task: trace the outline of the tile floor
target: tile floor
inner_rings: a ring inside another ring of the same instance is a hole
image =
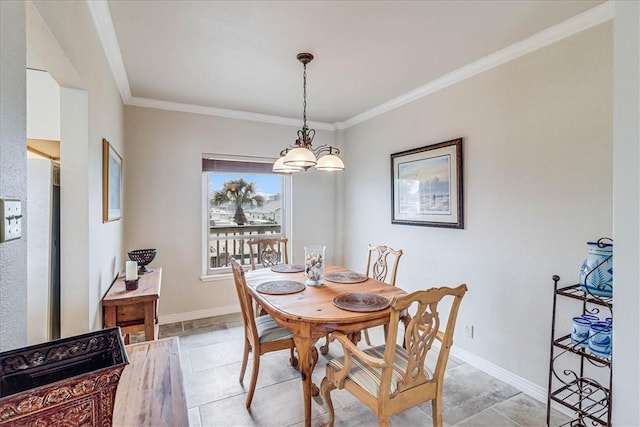
[[[179,338],[190,426],[296,426],[303,426],[304,417],[299,371],[288,364],[289,351],[275,352],[262,356],[259,375],[251,410],[245,409],[246,389],[238,380],[242,354],[242,331],[240,314],[236,314],[164,325],[160,327],[160,337],[178,336]],[[502,382],[451,356],[445,379],[443,417],[445,426],[488,426],[493,427],[544,426],[546,419],[545,405]],[[332,394],[336,416],[336,427],[377,426],[377,419],[369,409],[344,390],[334,390]],[[431,403],[425,403],[395,416],[390,420],[393,426],[431,426]],[[332,342],[328,356],[320,356],[313,377],[316,384],[321,382],[327,360],[340,354],[340,345]],[[318,426],[327,419],[325,407],[319,397],[312,400],[313,426]],[[376,328],[371,331],[372,343],[382,344],[382,328]],[[564,415],[554,411],[551,424],[557,426],[569,420]],[[249,362],[244,383],[249,385],[251,366]]]

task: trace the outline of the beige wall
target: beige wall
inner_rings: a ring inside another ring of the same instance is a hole
[[[27,69],[27,139],[60,140],[60,87],[47,71]]]
[[[230,277],[216,281],[201,282],[203,221],[201,160],[204,153],[267,157],[277,156],[280,150],[295,140],[296,128],[285,126],[136,107],[125,107],[125,138],[127,142],[124,164],[125,185],[126,189],[124,207],[125,229],[125,250],[155,247],[158,253],[152,265],[163,266],[162,294],[160,308],[161,323],[237,311],[237,297]],[[327,245],[327,258],[332,260],[337,252],[334,233],[334,215],[336,176],[332,174],[312,170],[294,175],[292,184],[295,197],[293,208],[293,235],[290,249],[293,261],[301,262],[304,244],[321,243]],[[333,133],[319,131],[314,142],[318,144],[333,142]]]
[[[544,388],[547,381],[553,274],[559,274],[565,284],[577,283],[579,267],[587,252],[586,241],[612,235],[612,24],[606,23],[476,76],[345,131],[346,150],[344,247],[346,264],[360,271],[364,267],[363,252],[367,243],[385,243],[404,250],[396,284],[408,290],[465,283],[470,287],[461,306],[455,345]],[[464,137],[464,182],[465,230],[395,225],[390,224],[390,191],[389,154],[450,139]],[[465,325],[474,325],[474,339],[465,337]],[[564,323],[570,318],[571,312],[564,314]]]
[[[26,174],[26,75],[25,71],[26,59],[25,12],[22,2],[0,2],[0,185],[0,198],[16,198],[22,201],[23,216],[26,214]],[[23,238],[0,244],[0,352],[26,345],[27,337],[26,317],[27,313],[27,257],[26,218],[23,218]]]
[[[614,345],[613,396],[614,406],[612,424],[618,426],[640,426],[640,362],[640,273],[640,85],[640,3],[617,1],[615,7],[614,54],[614,234],[616,253],[614,261],[615,277],[615,317],[624,321],[616,323],[613,339]]]
[[[36,48],[32,49],[38,60],[46,66],[55,80],[62,84],[61,93],[61,263],[62,335],[71,335],[102,327],[101,310],[101,299],[117,273],[123,269],[123,220],[102,224],[102,138],[107,138],[120,154],[124,152],[123,123],[123,105],[85,2],[35,1],[33,6],[60,50],[54,58],[49,50],[47,54],[40,54]],[[47,40],[37,40],[29,43],[51,46]],[[29,28],[31,36],[48,32]],[[66,82],[74,82],[74,88],[63,87]]]

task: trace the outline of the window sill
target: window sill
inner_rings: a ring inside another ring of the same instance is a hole
[[[210,275],[206,275],[200,276],[200,281],[203,282],[210,282],[225,281],[232,280],[234,275],[230,272],[224,272],[226,273],[222,273]]]

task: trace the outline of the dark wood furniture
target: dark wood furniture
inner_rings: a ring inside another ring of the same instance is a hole
[[[115,327],[8,351],[0,353],[0,426],[92,426],[111,427],[115,395],[123,370],[128,362],[120,331]]]
[[[124,277],[118,277],[102,300],[104,315],[104,328],[120,326],[126,344],[129,344],[129,333],[144,331],[146,341],[157,339],[158,335],[157,320],[157,312],[161,288],[162,267],[157,267],[149,268],[151,273],[139,276],[138,288],[134,290],[126,290]]]
[[[388,285],[371,278],[364,282],[352,284],[342,284],[325,281],[324,285],[319,287],[307,286],[304,291],[285,295],[262,294],[255,289],[259,284],[273,280],[291,280],[305,283],[304,273],[276,273],[268,269],[261,269],[245,273],[248,289],[252,296],[269,315],[280,325],[290,329],[298,352],[303,390],[305,417],[305,426],[311,426],[311,401],[312,391],[317,393],[317,387],[312,387],[311,374],[317,360],[317,351],[314,345],[318,339],[335,330],[348,335],[354,341],[359,341],[360,331],[368,327],[383,325],[390,322],[391,308],[371,312],[356,312],[343,310],[335,306],[332,301],[334,297],[347,293],[366,293],[380,295],[388,299],[405,293],[402,289]],[[324,273],[349,271],[340,267],[328,266]]]

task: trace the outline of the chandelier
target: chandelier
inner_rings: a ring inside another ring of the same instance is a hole
[[[339,149],[325,144],[314,148],[312,144],[316,131],[308,128],[306,116],[306,65],[314,59],[313,55],[309,53],[298,53],[297,58],[303,65],[304,70],[303,75],[303,128],[297,131],[297,139],[294,145],[287,147],[280,152],[280,156],[273,165],[273,172],[284,174],[289,174],[303,170],[307,170],[313,166],[318,170],[331,171],[341,171],[345,169],[344,162],[337,156],[341,153]]]

